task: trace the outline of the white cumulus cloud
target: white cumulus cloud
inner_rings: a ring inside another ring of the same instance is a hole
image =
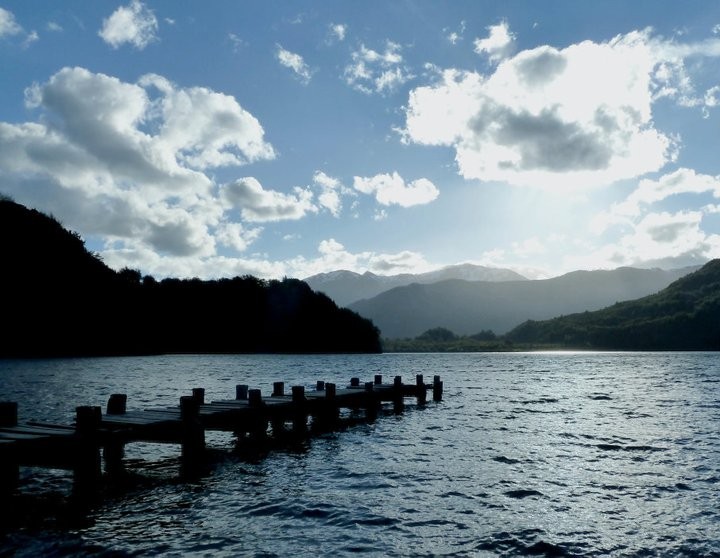
[[[22,27],[17,22],[13,13],[1,7],[0,8],[0,38],[13,35],[19,34],[23,32]]]
[[[488,27],[489,35],[483,39],[476,39],[474,42],[475,52],[479,54],[486,54],[491,62],[496,62],[504,58],[509,52],[515,39],[515,35],[510,30],[508,23],[502,20],[499,24]]]
[[[141,50],[157,39],[158,22],[153,12],[149,9],[139,0],[133,0],[126,6],[121,6],[107,18],[103,21],[103,25],[98,34],[104,41],[116,49],[127,43]]]
[[[233,223],[226,204],[217,194],[218,187],[206,170],[229,165],[235,166],[275,156],[272,147],[264,141],[262,125],[233,98],[204,88],[182,88],[157,75],[145,76],[134,84],[81,68],[63,68],[43,84],[35,84],[26,91],[27,108],[39,112],[38,121],[17,124],[0,122],[0,177],[4,191],[19,202],[54,214],[67,226],[85,235],[100,235],[116,263],[125,255],[154,253],[160,259],[210,258],[216,253],[217,241],[238,249],[249,244],[256,236],[251,228],[242,233]]]
[[[361,45],[359,49],[352,53],[352,61],[344,70],[344,76],[346,83],[355,89],[367,94],[374,93],[387,93],[391,92],[414,77],[404,64],[400,45],[388,40],[384,52],[379,52]]]
[[[553,188],[582,188],[602,185],[656,171],[675,158],[678,147],[674,139],[654,127],[652,108],[658,84],[654,73],[663,57],[677,56],[682,49],[671,49],[651,36],[648,30],[619,36],[605,43],[586,41],[561,49],[546,46],[524,51],[502,62],[489,75],[453,69],[445,70],[437,84],[416,88],[411,92],[406,112],[405,141],[429,145],[447,145],[454,149],[460,174],[467,178]],[[713,45],[686,50],[694,55],[717,56]]]
[[[292,52],[285,49],[281,46],[277,45],[276,57],[281,65],[292,70],[301,82],[305,84],[309,83],[312,76],[312,72],[301,55]]]
[[[438,197],[439,191],[432,182],[424,178],[418,179],[406,184],[405,180],[396,171],[391,174],[379,174],[372,177],[366,177],[354,176],[353,187],[360,192],[374,196],[379,203],[384,206],[395,205],[406,207],[430,203]]]
[[[300,219],[308,213],[313,213],[317,211],[313,201],[313,195],[311,191],[297,187],[293,189],[293,194],[287,194],[277,191],[264,189],[258,180],[253,177],[244,177],[225,185],[222,190],[224,199],[235,208],[240,209],[244,219],[253,222],[265,222]]]

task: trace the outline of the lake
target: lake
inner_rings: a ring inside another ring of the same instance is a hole
[[[382,373],[388,382],[397,374],[411,383],[417,373],[443,376],[444,401],[419,407],[409,403],[402,416],[384,412],[375,420],[255,456],[234,451],[235,441],[229,434],[208,434],[208,445],[216,450],[207,474],[191,482],[178,480],[178,446],[134,443],[127,450],[127,466],[138,474],[139,483],[106,497],[79,518],[63,519],[63,502],[72,482],[68,472],[22,468],[21,496],[51,510],[13,528],[0,529],[0,555],[33,556],[93,555],[300,556],[361,554],[399,556],[720,556],[720,354],[714,353],[481,353],[457,354],[166,356],[123,358],[0,361],[1,398],[19,401],[20,420],[73,421],[75,405],[104,405],[112,392],[128,393],[128,409],[174,404],[194,387],[205,387],[207,400],[233,398],[235,384],[244,383],[270,394],[273,381],[314,386],[317,379],[345,385],[353,375],[367,381]]]

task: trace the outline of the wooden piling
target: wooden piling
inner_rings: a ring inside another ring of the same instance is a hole
[[[18,406],[17,402],[4,401],[0,401],[0,427],[13,427],[18,425]]]
[[[439,375],[435,375],[433,381],[433,401],[437,402],[442,400],[443,392],[443,383]]]
[[[180,415],[182,424],[181,429],[181,454],[184,464],[192,467],[199,461],[203,454],[205,449],[205,431],[199,419],[199,409],[201,402],[199,392],[198,394],[194,388],[192,396],[180,396]]]
[[[236,395],[235,399],[238,400],[247,400],[248,398],[248,392],[249,386],[245,384],[240,384],[236,385]]]
[[[205,389],[203,388],[193,388],[192,392],[192,396],[195,401],[196,401],[198,405],[203,405],[205,402]]]
[[[126,413],[127,403],[127,394],[111,394],[108,400],[106,411],[106,414],[111,415],[121,415]]]
[[[284,382],[279,381],[281,382],[274,382],[273,385],[273,389],[272,396],[275,397],[279,397],[284,396]]]
[[[380,374],[376,374],[374,377],[374,384],[379,385],[383,384],[382,383],[383,376]]]
[[[73,455],[73,497],[80,502],[91,501],[97,489],[102,472],[98,431],[102,418],[101,406],[77,406],[76,411],[76,420],[75,427],[77,443]]]
[[[425,404],[427,399],[427,395],[425,386],[424,382],[424,378],[422,374],[416,374],[416,391],[417,403],[420,405]]]
[[[321,380],[318,380],[316,384],[316,391],[324,391],[325,389],[325,382]]]
[[[350,386],[353,387],[359,387],[360,385],[360,379],[356,377],[352,377],[350,381]]]
[[[404,409],[404,398],[402,378],[400,375],[394,377],[393,386],[393,409],[396,414],[400,414]]]

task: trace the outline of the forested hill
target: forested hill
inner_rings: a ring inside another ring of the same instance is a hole
[[[79,236],[64,229],[55,219],[5,199],[0,199],[0,293],[3,311],[0,321],[0,357],[19,357],[142,354],[188,352],[376,352],[380,350],[379,332],[371,322],[346,309],[340,309],[326,296],[312,291],[308,285],[299,280],[265,281],[252,277],[239,277],[212,281],[167,279],[158,282],[133,270],[113,271],[87,250]]]
[[[520,343],[549,344],[572,348],[618,349],[625,350],[720,350],[720,260],[715,259],[698,270],[676,281],[659,293],[633,301],[619,303],[599,311],[575,314],[544,321],[527,321],[507,334],[506,339]]]

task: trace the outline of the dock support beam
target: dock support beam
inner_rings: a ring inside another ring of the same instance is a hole
[[[205,449],[205,431],[199,419],[199,411],[200,403],[199,394],[195,393],[191,396],[182,396],[180,399],[180,410],[182,426],[181,437],[182,448],[181,453],[184,467],[187,469],[193,469],[196,464],[200,461]]]
[[[102,473],[98,432],[102,417],[101,406],[78,406],[76,410],[76,428],[77,448],[74,456],[73,475],[73,496],[82,504],[90,502],[97,489]]]

